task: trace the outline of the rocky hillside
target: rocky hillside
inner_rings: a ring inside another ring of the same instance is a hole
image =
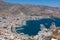
[[[6,14],[5,12],[15,15],[19,15],[18,14],[20,11],[27,15],[34,16],[43,16],[56,17],[60,17],[60,8],[54,7],[45,6],[41,5],[31,5],[25,4],[27,5],[19,4],[14,4],[8,3],[1,1],[0,2],[0,15],[1,13]]]

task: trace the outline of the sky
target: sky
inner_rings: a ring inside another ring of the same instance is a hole
[[[30,4],[39,5],[43,5],[55,7],[60,7],[60,0],[3,0],[6,2],[13,3],[24,4]]]

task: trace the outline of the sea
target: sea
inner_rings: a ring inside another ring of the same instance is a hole
[[[55,23],[56,27],[60,27],[60,18],[41,18],[43,19],[33,20],[27,20],[25,25],[20,26],[15,28],[16,32],[18,33],[22,33],[26,34],[30,36],[33,35],[37,35],[40,30],[41,32],[40,26],[41,28],[40,24],[42,24],[46,27],[45,28],[49,29],[53,21]],[[17,30],[18,29],[20,30]]]

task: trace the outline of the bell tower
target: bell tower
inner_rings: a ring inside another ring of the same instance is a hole
[[[53,21],[50,27],[52,29],[56,29],[56,26],[54,22]]]

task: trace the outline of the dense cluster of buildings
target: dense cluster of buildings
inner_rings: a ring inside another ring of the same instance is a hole
[[[12,32],[10,32],[12,31],[7,28],[9,27],[4,27],[0,28],[0,40],[60,40],[60,28],[55,26],[55,24],[53,22],[50,28],[51,29],[44,28],[46,27],[41,28],[41,32],[40,30],[37,35],[34,35],[30,36],[26,34],[21,33],[21,34],[16,33]],[[41,26],[45,26],[43,25],[41,24]]]

